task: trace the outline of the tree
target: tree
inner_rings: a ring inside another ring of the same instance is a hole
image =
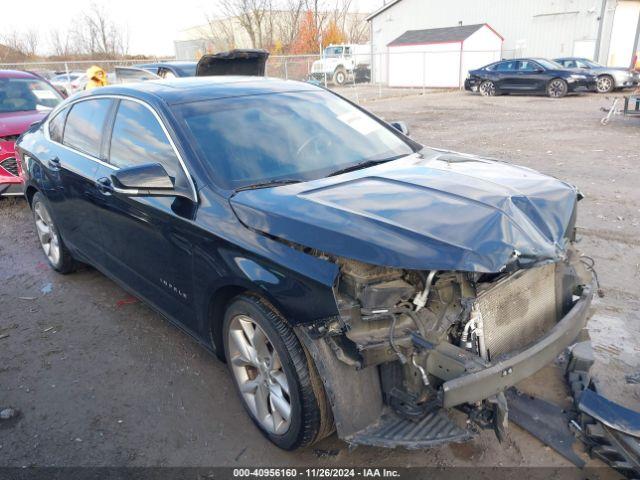
[[[286,0],[281,5],[283,10],[278,13],[278,23],[276,44],[278,41],[287,53],[290,53],[291,48],[295,41],[299,31],[300,22],[304,15],[306,0]]]
[[[320,45],[320,38],[313,12],[311,10],[307,10],[303,17],[295,40],[290,49],[291,53],[295,54],[316,53],[318,52]]]
[[[94,3],[92,3],[87,10],[83,11],[75,23],[75,27],[72,32],[72,37],[73,41],[76,45],[78,52],[84,54],[97,58],[103,58],[105,59],[116,58],[126,55],[128,51],[128,31],[123,27],[115,23],[106,13],[104,8]]]
[[[9,57],[9,56],[22,59],[32,59],[37,57],[39,44],[39,35],[38,31],[34,29],[24,30],[18,30],[8,31],[0,36],[0,43],[6,47],[6,56]]]
[[[331,44],[339,44],[346,43],[346,37],[344,31],[339,28],[335,20],[331,20],[328,25],[322,37],[322,42],[323,48]]]
[[[69,31],[63,31],[59,29],[55,29],[49,32],[49,38],[51,49],[53,56],[65,58],[69,57],[77,53]]]
[[[220,4],[226,16],[235,19],[248,36],[252,47],[255,48],[269,48],[273,43],[273,35],[272,0],[221,0]]]

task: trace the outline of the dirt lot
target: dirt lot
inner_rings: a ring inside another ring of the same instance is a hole
[[[40,250],[28,208],[23,200],[2,200],[0,206],[0,405],[20,409],[20,418],[0,423],[0,465],[215,466],[257,465],[492,466],[564,466],[567,461],[512,424],[508,441],[501,445],[488,430],[469,443],[422,451],[396,451],[359,447],[353,450],[333,436],[306,450],[293,453],[282,452],[264,440],[243,411],[224,366],[192,340],[94,270],[86,269],[65,277],[50,271]],[[640,385],[626,384],[625,375],[640,370],[640,198],[638,167],[640,160],[640,122],[617,119],[605,128],[599,125],[599,107],[607,103],[602,96],[584,95],[555,100],[539,97],[510,97],[483,98],[457,92],[442,92],[369,102],[366,106],[390,120],[406,120],[414,138],[428,145],[481,154],[525,165],[577,184],[586,196],[579,217],[581,249],[594,258],[606,297],[595,301],[590,327],[597,354],[597,371],[604,391],[631,408],[640,406]],[[568,402],[559,367],[553,364],[522,385],[523,389],[554,401]]]

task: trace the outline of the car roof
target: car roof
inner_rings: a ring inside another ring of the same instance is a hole
[[[40,79],[41,77],[32,73],[24,71],[12,70],[0,70],[0,78],[35,78]]]
[[[308,83],[264,77],[244,76],[207,76],[203,77],[190,77],[167,80],[157,80],[103,87],[89,91],[96,95],[122,95],[148,99],[152,98],[159,99],[170,105],[242,96],[301,91],[319,91],[323,89]]]

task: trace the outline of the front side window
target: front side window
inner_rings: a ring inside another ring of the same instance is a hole
[[[115,166],[121,168],[151,163],[160,163],[171,177],[175,177],[179,166],[179,162],[174,151],[158,121],[150,110],[142,104],[126,100],[122,100],[119,105],[114,124],[109,153],[109,162]]]
[[[63,99],[59,92],[48,83],[42,80],[34,78],[0,78],[0,113],[27,111],[49,111],[59,104]]]
[[[63,143],[68,146],[98,158],[100,157],[101,144],[105,121],[112,103],[111,99],[91,99],[78,102],[72,106],[67,116],[67,120],[64,132]]]
[[[223,188],[232,189],[264,182],[283,180],[313,180],[365,161],[383,161],[413,153],[413,148],[380,122],[333,94],[322,91],[296,92],[256,95],[184,104],[176,107],[176,112],[183,120],[194,139],[200,153]]]
[[[532,72],[536,71],[539,67],[538,65],[533,62],[526,60],[522,61],[518,61],[518,71],[528,72]]]

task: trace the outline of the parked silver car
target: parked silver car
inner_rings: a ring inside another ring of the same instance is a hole
[[[589,59],[576,57],[557,58],[554,60],[567,68],[578,68],[588,70],[593,74],[597,75],[597,91],[600,93],[608,93],[619,88],[631,88],[637,86],[640,82],[640,73],[634,71],[628,68],[620,67],[610,67],[601,65]]]

